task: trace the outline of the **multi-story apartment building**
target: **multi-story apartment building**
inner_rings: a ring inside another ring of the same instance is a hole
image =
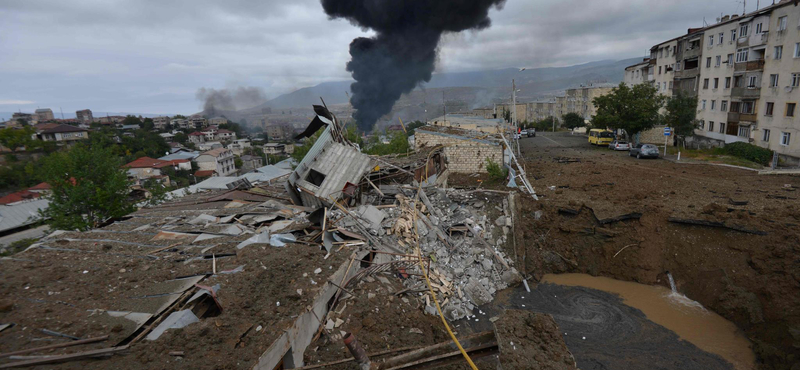
[[[159,129],[159,130],[163,129],[169,124],[171,120],[169,116],[157,116],[159,117],[154,117],[153,120],[154,128]]]
[[[650,58],[644,58],[642,62],[626,67],[623,82],[627,85],[634,85],[642,83],[648,83],[653,82],[653,76],[650,62]]]
[[[790,156],[797,160],[800,156],[800,126],[797,106],[800,101],[800,9],[790,1],[783,1],[770,12],[769,21],[761,27],[768,27],[769,31],[760,41],[766,38],[767,45],[760,99],[757,109],[757,126],[751,130],[750,135],[755,144],[768,148],[784,156]]]
[[[41,108],[35,110],[35,114],[37,117],[37,121],[39,122],[43,122],[47,121],[52,120],[54,119],[54,115],[51,109],[49,108]]]
[[[791,162],[800,161],[800,140],[797,105],[800,101],[800,9],[790,0],[783,0],[778,3],[741,16],[734,15],[721,17],[717,23],[701,29],[690,29],[687,34],[651,47],[650,65],[654,84],[662,94],[672,96],[680,92],[698,96],[697,128],[693,139],[717,145],[736,142],[749,142],[772,150]],[[625,82],[642,83],[635,74],[638,64],[626,68]]]
[[[90,124],[94,121],[93,114],[92,116],[92,111],[88,109],[86,109],[82,110],[76,111],[76,116],[77,120],[83,123]]]
[[[678,41],[679,37],[657,45],[651,48],[651,54],[650,61],[653,72],[653,77],[654,85],[659,92],[664,95],[670,96],[672,95],[674,80],[674,73],[676,61],[676,54]]]

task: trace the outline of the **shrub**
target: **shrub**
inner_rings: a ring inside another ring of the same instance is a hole
[[[772,161],[773,153],[771,150],[747,143],[741,142],[737,142],[735,143],[727,144],[722,149],[724,154],[748,160],[766,166]]]
[[[489,180],[500,181],[504,181],[507,177],[508,173],[507,169],[504,168],[497,163],[493,161],[488,157],[486,160],[487,163],[486,168],[489,175]]]
[[[22,251],[26,249],[31,245],[35,243],[39,239],[30,238],[26,239],[23,239],[10,243],[7,248],[1,252],[0,251],[0,256],[9,256],[17,253]]]

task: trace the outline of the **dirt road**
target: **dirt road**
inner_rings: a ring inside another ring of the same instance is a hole
[[[539,133],[537,137],[521,139],[522,154],[529,177],[541,199],[538,203],[526,198],[518,203],[519,221],[516,226],[517,250],[510,252],[534,281],[546,273],[579,272],[648,284],[667,285],[666,272],[671,271],[681,292],[737,324],[753,342],[753,347],[763,369],[790,368],[800,360],[800,230],[800,176],[760,176],[756,172],[712,165],[675,163],[661,159],[636,160],[625,153],[589,146],[584,136],[571,136],[567,133]]]

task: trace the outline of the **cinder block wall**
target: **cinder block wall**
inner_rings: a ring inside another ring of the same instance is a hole
[[[640,133],[640,143],[659,144],[663,146],[665,141],[664,132],[664,127],[666,127],[662,125],[658,125],[654,127],[654,128]]]
[[[462,173],[466,174],[477,173],[486,173],[486,167],[487,159],[490,159],[496,163],[502,165],[503,161],[503,149],[502,144],[492,145],[466,140],[427,133],[422,130],[416,130],[415,135],[415,146],[417,150],[424,147],[434,147],[442,145],[446,146],[443,151],[447,159],[447,165],[449,170],[454,173]]]

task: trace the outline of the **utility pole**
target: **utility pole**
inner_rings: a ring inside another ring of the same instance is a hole
[[[446,106],[445,93],[446,92],[442,91],[443,99],[443,112],[444,116],[443,120],[444,120],[443,124],[446,126],[447,125],[446,112]]]
[[[517,155],[520,156],[519,140],[517,136],[519,130],[517,126],[517,120],[516,97],[516,92],[515,81],[513,78],[512,81],[512,126],[514,130],[514,139],[517,149]]]

